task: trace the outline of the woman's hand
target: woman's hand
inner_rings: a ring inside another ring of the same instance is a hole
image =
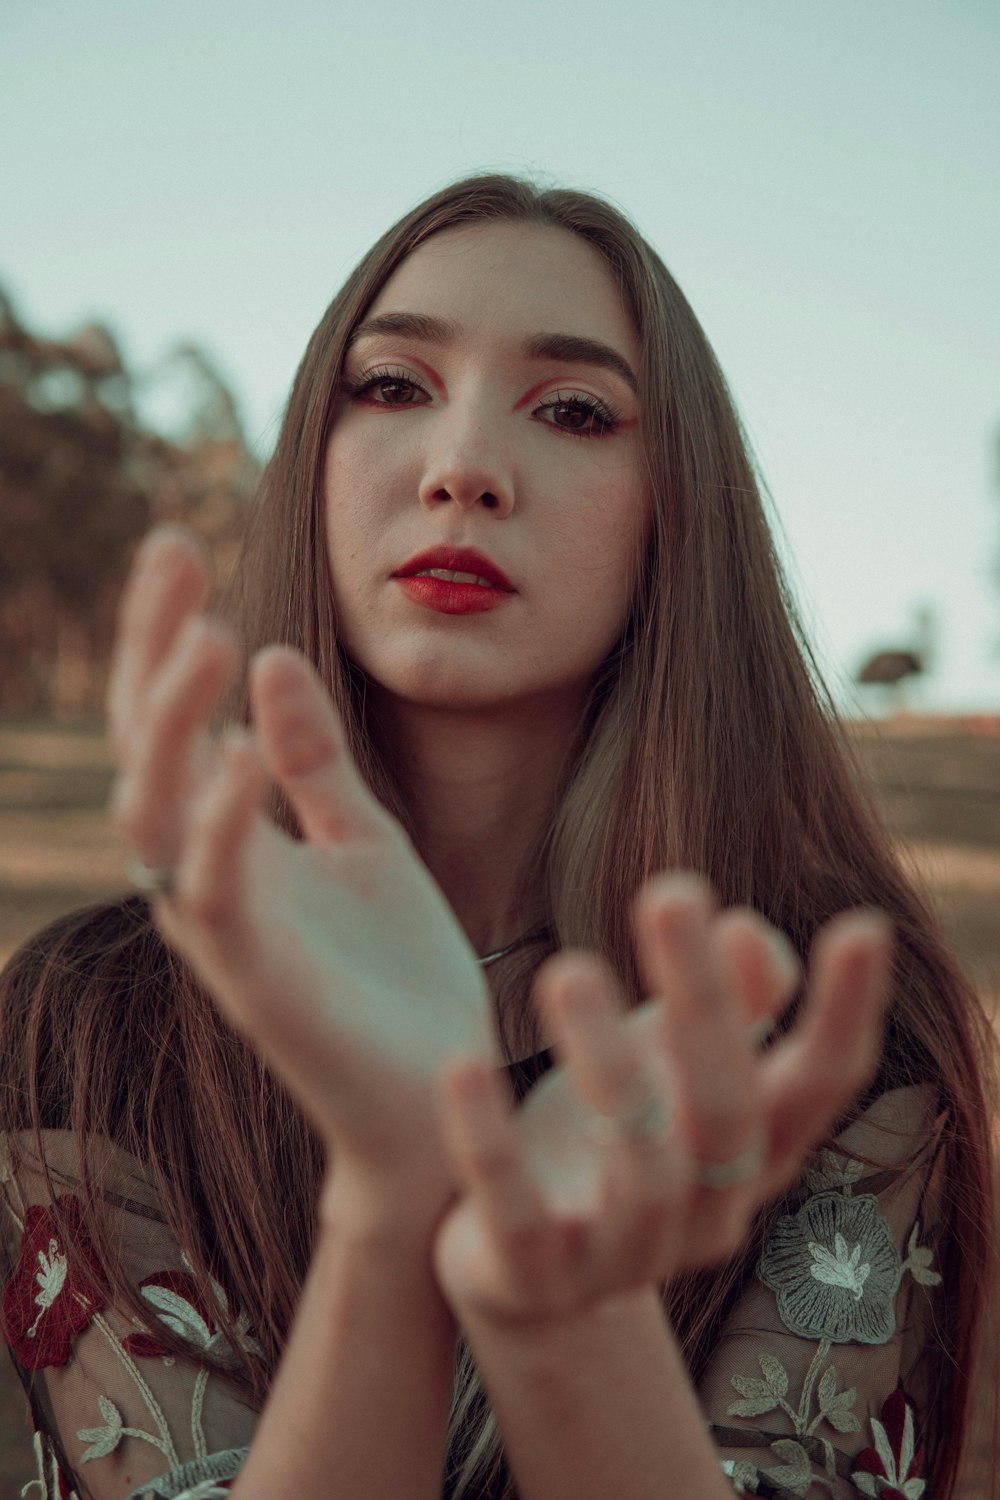
[[[871,1076],[876,1061],[890,969],[891,935],[887,921],[871,911],[845,914],[826,924],[815,940],[803,1009],[794,1027],[765,1053],[758,1044],[770,1018],[784,1011],[801,978],[792,949],[759,915],[741,908],[717,915],[708,885],[687,876],[650,882],[637,901],[637,949],[646,990],[656,996],[627,1014],[611,971],[594,956],[570,952],[550,959],[536,976],[535,997],[552,1033],[559,1066],[543,1078],[515,1113],[489,1059],[455,1058],[441,1071],[438,1095],[442,1132],[466,1194],[441,1222],[433,1256],[440,1285],[457,1318],[526,1325],[571,1316],[624,1291],[666,1281],[680,1271],[724,1259],[737,1250],[757,1209],[794,1180],[808,1151],[819,1142]],[[648,1132],[629,1139],[610,1122],[631,1117]]]
[[[156,533],[142,548],[124,597],[109,696],[110,731],[121,774],[113,797],[117,819],[135,856],[147,866],[173,871],[173,891],[154,900],[155,921],[167,940],[189,963],[232,1023],[251,1038],[293,1092],[333,1151],[337,1201],[342,1211],[351,1185],[404,1213],[439,1214],[454,1182],[436,1131],[432,1081],[442,1055],[456,1046],[489,1058],[496,1052],[488,988],[469,942],[402,828],[367,790],[350,759],[341,725],[327,694],[304,657],[289,649],[269,648],[252,662],[250,676],[255,737],[242,731],[215,745],[207,724],[236,667],[237,647],[227,632],[202,614],[209,588],[206,564],[192,539],[173,531]],[[305,834],[300,843],[284,835],[261,810],[270,775],[284,789]]]

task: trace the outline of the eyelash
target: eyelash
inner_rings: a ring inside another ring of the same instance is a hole
[[[548,421],[542,423],[565,435],[581,438],[601,438],[613,435],[621,423],[621,415],[595,397],[577,393],[565,398],[557,391],[555,401],[542,404],[537,410],[570,409],[584,413],[598,424],[595,430],[584,430],[562,427]],[[357,383],[345,382],[345,388],[352,398],[361,398],[379,384],[388,383],[409,386],[426,394],[424,387],[401,369],[382,367],[368,372]],[[403,402],[373,402],[372,404],[387,407],[403,407],[417,403]]]

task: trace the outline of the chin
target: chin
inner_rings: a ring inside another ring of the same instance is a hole
[[[401,684],[395,695],[414,706],[441,711],[483,710],[509,707],[517,692],[509,685],[492,685],[480,675],[472,681],[468,677],[442,681],[440,675],[434,682],[424,681]]]

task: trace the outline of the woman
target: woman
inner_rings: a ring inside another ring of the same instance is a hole
[[[89,1496],[454,1496],[871,1495],[951,1492],[969,1403],[972,1350],[992,1261],[985,1034],[976,1002],[925,905],[901,873],[797,638],[736,416],[704,335],[661,262],[619,213],[590,196],[485,176],[448,187],[406,216],[363,258],[310,340],[259,500],[225,626],[206,617],[207,569],[188,539],[168,532],[144,546],[127,590],[110,694],[119,817],[145,896],[72,915],[21,948],[4,974],[2,1060],[9,1259],[3,1331],[32,1394],[40,1455],[50,1482]],[[208,725],[225,696],[231,730],[218,749]]]

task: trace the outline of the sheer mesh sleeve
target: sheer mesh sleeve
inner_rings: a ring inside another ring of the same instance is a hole
[[[108,1144],[108,1181],[117,1191],[104,1193],[112,1230],[122,1247],[124,1272],[149,1307],[149,1320],[141,1327],[114,1305],[79,1218],[79,1200],[74,1194],[75,1142],[69,1131],[42,1131],[42,1145],[63,1220],[79,1230],[72,1237],[82,1265],[65,1253],[65,1234],[52,1213],[53,1195],[28,1136],[15,1138],[21,1161],[15,1172],[7,1144],[0,1141],[0,1251],[4,1283],[2,1333],[28,1394],[35,1423],[39,1477],[32,1489],[45,1500],[125,1500],[142,1496],[162,1500],[207,1500],[223,1496],[245,1457],[257,1416],[222,1376],[232,1355],[213,1317],[213,1303],[226,1294],[213,1282],[206,1292],[198,1287],[182,1250],[170,1236],[143,1164]],[[180,1335],[220,1373],[165,1355],[155,1336],[161,1323]],[[238,1323],[252,1349],[245,1318]]]
[[[938,1146],[944,1118],[936,1119],[930,1091],[914,1087],[885,1093],[836,1140],[836,1148],[817,1155],[787,1209],[772,1226],[754,1279],[732,1312],[700,1387],[701,1399],[726,1472],[738,1493],[802,1500],[923,1493],[918,1426],[929,1395],[922,1385],[921,1358],[939,1277],[931,1248],[937,1226]]]

